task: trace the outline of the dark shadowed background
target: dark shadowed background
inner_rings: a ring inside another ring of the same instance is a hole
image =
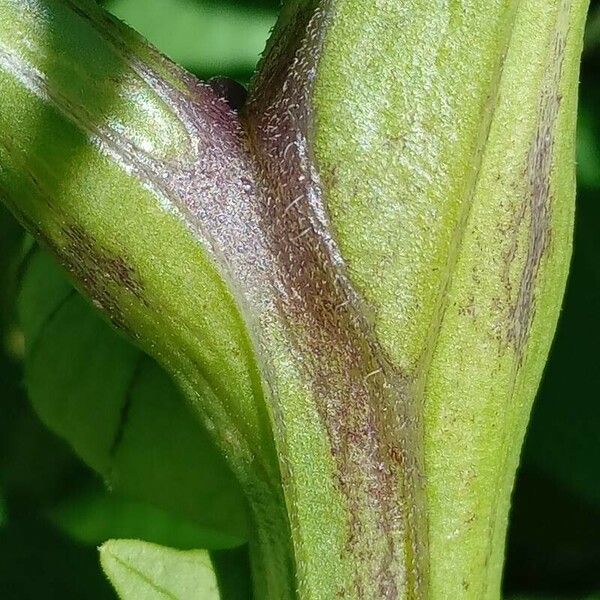
[[[583,60],[578,138],[578,176],[577,217],[573,263],[558,332],[533,413],[515,491],[507,554],[505,596],[511,598],[600,599],[600,365],[596,353],[600,339],[600,38],[600,0],[592,1]],[[24,385],[22,324],[16,307],[24,278],[31,287],[32,273],[24,273],[16,258],[24,252],[22,232],[0,206],[0,530],[0,597],[5,599],[114,598],[114,594],[100,571],[96,546],[111,537],[138,537],[179,548],[191,548],[205,541],[206,532],[198,532],[194,526],[163,511],[120,495],[106,493],[99,477],[79,460],[68,445],[44,427],[30,406]],[[104,3],[106,7],[145,35],[166,54],[203,79],[218,74],[248,82],[277,13],[277,2],[271,0],[115,0]],[[249,598],[247,558],[244,547],[214,552],[220,578],[228,585],[227,599]]]

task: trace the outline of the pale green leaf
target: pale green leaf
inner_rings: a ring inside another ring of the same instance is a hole
[[[115,588],[122,600],[219,600],[217,580],[208,553],[202,550],[182,551],[135,540],[110,540],[100,547],[100,560],[105,573]]]

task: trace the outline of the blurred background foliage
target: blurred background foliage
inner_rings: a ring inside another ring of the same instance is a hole
[[[216,458],[208,440],[193,431],[162,439],[150,425],[155,421],[180,433],[185,417],[175,389],[146,357],[139,357],[71,290],[61,271],[31,244],[5,210],[0,207],[0,554],[0,597],[7,599],[100,599],[116,597],[99,568],[97,546],[110,537],[139,538],[181,549],[209,547],[225,599],[240,600],[250,597],[243,501],[225,469]],[[592,1],[583,61],[578,138],[578,177],[577,217],[573,263],[560,324],[529,429],[515,491],[507,553],[505,596],[522,600],[536,598],[600,599],[600,370],[595,352],[600,340],[600,130],[600,0]],[[277,0],[111,0],[102,4],[140,32],[170,57],[201,78],[225,74],[247,84],[277,15]],[[109,433],[93,426],[110,418],[76,414],[83,397],[94,410],[108,412],[107,385],[116,360],[128,363],[129,384],[113,381],[116,417]],[[75,433],[83,418],[94,433],[94,443],[78,440]],[[98,368],[86,373],[84,357],[94,356]],[[68,323],[71,314],[77,314],[76,328],[58,327],[58,322]],[[142,463],[147,470],[136,479],[130,472]],[[140,460],[139,446],[153,449]],[[194,505],[203,490],[206,500]],[[117,415],[127,415],[126,428]],[[140,421],[140,407],[149,412]],[[159,407],[169,405],[168,417]],[[226,501],[211,502],[215,494]],[[66,368],[75,359],[78,368]],[[50,326],[63,332],[59,338]]]

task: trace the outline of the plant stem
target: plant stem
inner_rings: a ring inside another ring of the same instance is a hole
[[[511,488],[526,421],[553,334],[568,269],[573,211],[575,105],[586,0],[396,1],[313,0],[286,5],[244,108],[233,111],[217,88],[194,80],[90,3],[67,0],[32,1],[27,12],[15,0],[0,0],[0,192],[17,217],[68,266],[83,291],[122,329],[176,378],[202,421],[214,435],[246,492],[256,529],[251,545],[257,599],[274,600],[498,599],[504,535]]]

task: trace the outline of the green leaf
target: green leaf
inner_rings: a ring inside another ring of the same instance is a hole
[[[276,17],[276,11],[263,8],[252,9],[236,3],[218,4],[205,0],[196,1],[191,0],[113,0],[106,5],[108,10],[138,31],[162,52],[188,69],[205,77],[220,74],[239,74],[247,78],[253,71]]]
[[[448,596],[482,598],[498,596],[509,498],[524,427],[550,343],[568,266],[572,217],[575,96],[585,0],[468,3],[426,2],[300,2],[297,16],[286,10],[269,58],[241,119],[207,87],[190,81],[112,24],[88,2],[83,10],[52,0],[25,13],[10,0],[3,20],[7,41],[1,59],[0,183],[14,212],[54,249],[100,306],[185,384],[207,422],[217,430],[258,515],[257,544],[282,571],[264,585],[273,597],[363,595]],[[280,502],[279,457],[299,574],[292,582],[285,518],[273,518]]]
[[[63,500],[44,513],[52,523],[79,543],[96,546],[111,538],[125,538],[138,539],[180,549],[190,549],[202,547],[217,548],[223,544],[223,535],[218,532],[214,534],[189,519],[183,518],[175,512],[168,512],[145,502],[129,500],[116,493],[96,488],[86,490]]]
[[[3,387],[0,397],[0,477],[9,509],[37,511],[40,507],[50,506],[65,495],[65,490],[72,490],[82,480],[89,480],[91,474],[74,455],[66,443],[48,430],[40,421],[31,408],[21,387],[10,379],[21,379],[22,373],[16,366],[9,363],[10,369],[3,370],[0,365],[0,375]]]
[[[578,183],[586,187],[597,189],[600,185],[600,147],[598,141],[598,123],[594,112],[595,105],[591,106],[586,106],[583,102],[580,106],[577,135],[577,151]]]
[[[110,540],[100,547],[100,560],[105,573],[115,588],[122,600],[165,600],[169,599],[186,600],[219,600],[217,580],[208,553],[202,550],[180,551],[136,540]]]
[[[84,461],[101,474],[111,488],[130,498],[149,502],[176,513],[204,528],[204,547],[230,547],[242,543],[246,537],[245,503],[238,486],[221,456],[171,381],[157,365],[113,330],[74,290],[60,269],[47,254],[36,249],[29,257],[21,285],[19,308],[26,339],[25,382],[34,407],[47,426],[67,440]]]
[[[106,491],[94,488],[71,496],[63,500],[44,513],[53,525],[69,536],[73,540],[86,546],[99,546],[106,540],[112,538],[140,539],[149,542],[182,550],[198,549],[200,544],[206,544],[206,531],[172,513],[162,511],[144,503],[130,501]],[[210,554],[218,582],[222,600],[248,600],[251,596],[251,580],[247,546],[242,546],[231,549],[211,550]]]
[[[585,49],[587,53],[591,53],[597,50],[600,43],[600,7],[596,6],[590,11],[590,13],[586,27],[585,38]]]

